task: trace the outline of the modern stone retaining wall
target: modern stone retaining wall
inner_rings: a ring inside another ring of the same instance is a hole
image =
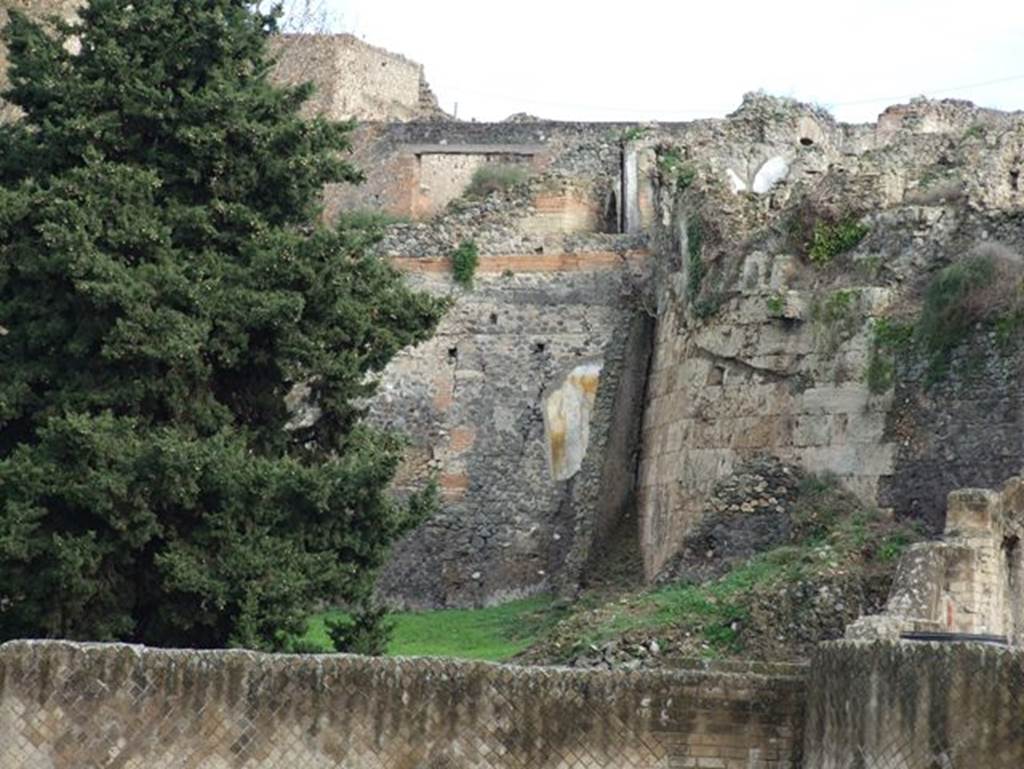
[[[805,768],[812,769],[1018,769],[1024,765],[1024,650],[972,644],[859,643],[844,641],[824,645],[813,662],[808,687]]]
[[[130,646],[16,641],[0,647],[0,769],[186,769],[421,769],[499,768],[504,769],[646,769],[650,767],[701,767],[724,769],[788,769],[795,767],[802,738],[803,679],[796,669],[769,669],[771,674],[697,671],[624,673],[512,667],[431,659],[379,659],[342,656],[275,656],[236,651],[163,651]]]
[[[799,666],[731,664],[672,671],[604,671],[505,666],[436,659],[387,659],[344,656],[278,656],[238,651],[168,651],[133,646],[29,641],[0,645],[0,769],[335,769],[460,769],[472,767],[503,769],[919,769],[1020,769],[1024,764],[1024,650],[981,645],[843,641],[822,645],[808,672]]]

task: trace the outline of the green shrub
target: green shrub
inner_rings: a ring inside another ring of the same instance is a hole
[[[452,255],[452,268],[454,280],[460,285],[466,288],[472,288],[474,276],[479,262],[479,252],[476,243],[470,240],[464,240],[455,250]]]
[[[819,221],[814,227],[808,252],[808,256],[812,262],[821,265],[827,264],[836,256],[852,249],[863,239],[870,229],[867,225],[860,223],[855,216],[848,215],[835,222]]]
[[[706,272],[706,266],[702,260],[703,242],[703,231],[700,219],[695,217],[687,223],[687,252],[688,262],[687,285],[687,297],[690,302],[694,301],[699,295]]]
[[[657,150],[656,168],[663,183],[676,185],[677,191],[685,190],[692,183],[696,176],[696,170],[692,164],[685,159],[681,148],[675,147],[662,147]]]
[[[316,223],[324,184],[358,181],[360,174],[348,163],[352,124],[305,121],[299,113],[309,87],[278,87],[269,81],[273,19],[236,0],[192,2],[91,2],[76,24],[44,29],[13,13],[4,33],[15,77],[4,97],[26,114],[0,131],[0,580],[0,638],[59,638],[193,648],[239,647],[276,652],[305,625],[305,616],[328,599],[355,605],[370,594],[391,543],[424,520],[424,494],[398,500],[388,491],[405,448],[399,435],[359,419],[375,387],[368,379],[404,348],[429,339],[445,303],[408,287],[387,261],[363,250],[366,233],[325,228]],[[284,399],[290,391],[318,412],[315,423],[297,425]]]
[[[632,126],[622,131],[622,132],[619,136],[620,143],[627,144],[640,139],[647,135],[650,131],[649,126],[636,125],[638,126]]]
[[[930,377],[933,381],[943,375],[948,367],[952,352],[966,340],[978,324],[990,324],[1004,340],[1009,340],[1024,322],[1024,264],[1019,256],[1003,246],[994,243],[978,247],[965,258],[945,268],[936,274],[926,289],[923,308],[916,332],[916,340],[928,355]]]
[[[773,294],[766,299],[766,305],[768,310],[771,315],[776,317],[782,315],[785,308],[785,297],[781,294]]]
[[[819,336],[823,341],[824,348],[830,353],[834,353],[842,343],[853,335],[862,323],[862,317],[857,310],[857,290],[841,289],[832,292],[822,301],[815,301],[812,310],[812,318],[818,325]]]
[[[477,199],[483,199],[496,192],[505,192],[513,187],[526,181],[529,175],[527,169],[521,165],[511,164],[486,164],[476,169],[465,192],[466,197]]]
[[[895,357],[898,351],[907,349],[912,345],[914,333],[914,325],[902,323],[886,318],[874,319],[865,380],[870,392],[880,394],[886,391],[892,386],[895,372]]]

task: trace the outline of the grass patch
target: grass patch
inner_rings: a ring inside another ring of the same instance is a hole
[[[396,613],[390,616],[395,626],[386,653],[392,656],[440,656],[489,661],[505,661],[525,650],[545,630],[557,621],[564,610],[555,607],[551,596],[538,596],[481,609],[443,610],[415,613]],[[331,649],[326,622],[345,618],[346,614],[340,611],[327,611],[309,619],[308,630],[301,640],[305,648]]]
[[[921,538],[914,527],[894,522],[875,509],[866,507],[829,475],[801,477],[798,493],[787,513],[790,526],[787,538],[777,545],[736,563],[721,576],[698,583],[685,582],[624,596],[616,596],[594,609],[578,610],[549,633],[534,651],[541,650],[541,659],[565,661],[598,654],[606,647],[624,649],[646,647],[655,639],[663,650],[682,650],[685,656],[700,655],[711,658],[754,654],[777,643],[778,622],[801,622],[802,603],[790,604],[787,615],[772,614],[781,594],[817,592],[818,586],[833,586],[845,580],[855,580],[862,588],[879,575],[891,574],[895,562],[907,546]],[[815,618],[813,605],[808,607],[808,617]]]
[[[520,165],[492,163],[483,165],[476,169],[465,192],[465,196],[474,199],[483,199],[496,192],[505,192],[513,187],[523,183],[529,178],[528,169]]]
[[[467,289],[472,287],[475,273],[479,263],[479,251],[475,241],[467,240],[461,243],[452,254],[452,269],[454,280],[460,285]]]

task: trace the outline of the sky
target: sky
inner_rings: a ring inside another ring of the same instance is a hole
[[[980,105],[1010,110],[1024,108],[1024,2],[1009,0],[844,0],[764,0],[760,2],[628,0],[615,4],[593,0],[520,0],[498,3],[486,0],[325,0],[332,27],[420,62],[443,108],[463,119],[499,120],[519,111],[550,119],[666,121],[723,115],[737,108],[744,93],[757,90],[819,104],[846,122],[872,122],[885,107],[919,95],[968,99]]]

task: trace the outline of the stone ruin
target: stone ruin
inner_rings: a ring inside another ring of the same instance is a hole
[[[437,477],[444,498],[441,513],[397,544],[378,587],[393,606],[476,606],[550,590],[570,594],[609,548],[628,548],[650,581],[663,574],[699,522],[715,484],[753,457],[767,455],[815,472],[831,472],[865,501],[919,521],[932,535],[946,530],[945,496],[957,487],[993,487],[1024,465],[1024,353],[1004,350],[990,334],[971,341],[944,382],[930,383],[920,360],[896,357],[887,387],[877,391],[866,382],[877,323],[919,304],[922,281],[952,260],[986,242],[1024,254],[1024,115],[977,108],[967,102],[917,100],[885,110],[874,124],[844,125],[814,107],[753,93],[728,117],[681,123],[566,123],[519,116],[501,123],[461,122],[440,113],[419,65],[346,35],[280,38],[277,78],[291,84],[311,77],[319,87],[310,112],[362,121],[353,137],[353,162],[367,172],[365,184],[324,190],[324,219],[334,221],[344,211],[374,211],[397,219],[376,248],[416,286],[457,299],[432,340],[400,354],[382,375],[369,418],[408,435],[410,448],[394,485],[398,494]],[[786,232],[805,202],[835,213],[853,212],[869,234],[842,259],[842,269],[813,264]],[[481,255],[473,290],[459,289],[450,278],[450,253],[464,240],[476,242]],[[514,168],[520,181],[488,195],[467,194],[479,170]],[[17,0],[32,11],[74,9],[68,0]],[[298,404],[297,419],[315,418],[316,404]]]
[[[986,489],[961,489],[949,493],[945,530],[942,539],[915,544],[902,556],[884,613],[861,618],[847,629],[846,637],[851,640],[898,639],[906,633],[948,633],[960,635],[1005,638],[1010,644],[1024,646],[1024,547],[1020,544],[1024,530],[1024,479],[1014,476],[998,492]]]

